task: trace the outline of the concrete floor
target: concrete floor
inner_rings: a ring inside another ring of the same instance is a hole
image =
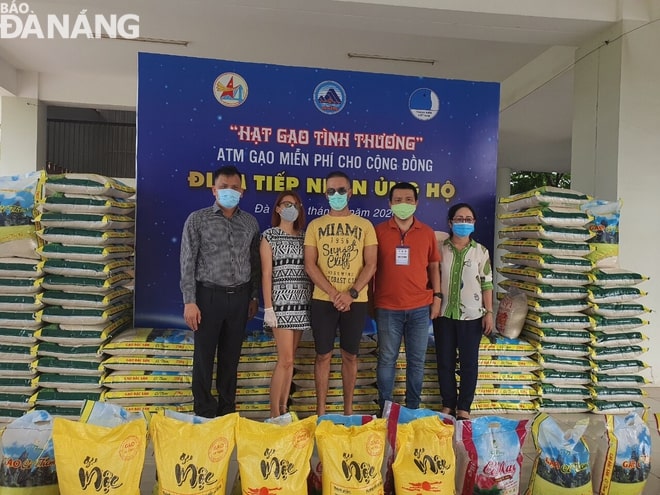
[[[646,389],[649,395],[644,401],[649,408],[648,420],[647,422],[651,431],[652,447],[651,473],[644,490],[643,495],[660,495],[660,461],[655,461],[660,458],[660,437],[654,414],[660,412],[660,387]],[[577,414],[552,414],[553,418],[564,428],[573,426],[576,421],[586,417],[590,422],[586,435],[586,441],[593,453],[595,439],[600,437],[604,430],[604,419],[602,415],[587,413]],[[146,457],[141,484],[141,495],[153,494],[156,476],[156,471],[153,454],[150,446]],[[535,456],[534,446],[530,434],[526,439],[523,449],[524,460],[522,474],[522,484],[521,495],[526,490]],[[229,469],[227,494],[231,494],[232,482],[236,478],[237,466],[235,451]],[[534,415],[507,416],[533,419]]]

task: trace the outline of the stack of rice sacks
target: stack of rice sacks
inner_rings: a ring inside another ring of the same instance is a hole
[[[589,227],[597,234],[591,241],[596,250],[589,255],[596,267],[591,271],[592,284],[589,288],[589,307],[585,312],[592,317],[591,331],[592,387],[592,400],[590,404],[593,412],[610,414],[643,407],[643,398],[646,394],[641,388],[649,382],[645,369],[649,367],[640,357],[648,349],[642,345],[647,338],[639,329],[650,322],[641,317],[651,311],[638,300],[647,294],[636,286],[648,278],[643,275],[618,267],[618,239],[620,202],[595,200],[581,207],[595,217]]]
[[[37,370],[41,373],[38,383],[40,387],[36,400],[37,406],[55,415],[77,417],[83,400],[99,400],[101,396],[103,369],[99,346],[112,335],[129,326],[132,320],[132,289],[125,287],[133,284],[134,201],[130,199],[136,193],[133,188],[113,179],[93,174],[63,174],[47,176],[45,184],[45,196],[37,206],[41,213],[36,218],[38,228],[37,233],[44,245],[37,249],[43,260],[44,273],[42,301],[46,305],[38,314],[46,325],[37,335],[39,340]]]
[[[33,223],[35,202],[39,197],[41,189],[41,173],[36,172],[22,176],[0,177],[0,403],[0,423],[9,422],[27,412],[34,405],[34,394],[37,387],[35,377],[37,373],[33,363],[36,359],[36,333],[42,325],[37,313],[44,306],[40,298],[43,271],[39,256],[36,252],[37,240]]]
[[[504,265],[497,270],[506,278],[498,285],[506,291],[520,291],[527,295],[529,309],[522,335],[537,348],[536,358],[539,364],[537,389],[539,409],[546,412],[584,412],[589,410],[590,391],[587,386],[591,383],[589,351],[591,318],[583,312],[588,306],[587,300],[592,262],[586,257],[592,249],[587,242],[593,235],[587,227],[592,218],[580,209],[581,205],[590,200],[588,196],[573,190],[545,186],[524,193],[500,199],[498,218],[504,225],[499,234],[504,240],[497,246],[508,251],[501,259]]]
[[[105,355],[102,365],[106,373],[102,380],[102,384],[106,389],[101,396],[103,401],[119,405],[132,412],[153,412],[163,409],[185,412],[193,412],[192,379],[192,365],[194,346],[193,331],[188,329],[131,328],[118,335],[102,346],[101,351]]]
[[[306,417],[316,413],[316,397],[314,377],[315,350],[313,338],[311,332],[306,331],[303,335],[295,358],[294,367],[293,385],[294,391],[291,397],[291,410],[295,411],[299,417]],[[357,375],[353,403],[353,414],[374,414],[378,412],[376,381],[375,375],[377,362],[376,351],[376,342],[371,334],[363,334],[360,346]],[[344,409],[341,367],[341,356],[338,338],[335,342],[330,368],[329,387],[326,406],[326,413],[336,413],[343,414]]]
[[[531,356],[536,352],[534,347],[528,340],[519,338],[513,339],[493,334],[491,337],[482,336],[479,352],[479,370],[472,411],[485,414],[520,413],[534,413],[536,409],[537,390],[534,386],[537,380],[535,372],[539,367],[538,363]]]
[[[277,359],[277,353],[274,339],[271,333],[260,330],[249,332],[243,344],[238,367],[236,398],[236,410],[243,417],[254,419],[265,419],[270,417],[270,382]],[[215,394],[215,383],[212,389]]]

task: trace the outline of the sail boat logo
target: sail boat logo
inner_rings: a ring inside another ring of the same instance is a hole
[[[243,77],[238,74],[231,72],[226,72],[216,78],[213,85],[213,93],[218,102],[224,106],[229,107],[237,107],[243,104],[247,98],[248,94],[248,86]]]
[[[334,81],[324,81],[316,86],[313,95],[314,102],[317,109],[323,113],[331,115],[338,113],[344,108],[346,101],[346,93],[343,87],[338,83]]]

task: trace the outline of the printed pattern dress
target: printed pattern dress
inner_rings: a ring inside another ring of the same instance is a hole
[[[310,329],[310,302],[312,291],[312,284],[304,269],[304,230],[295,236],[287,233],[278,227],[268,228],[262,235],[271,247],[273,260],[272,287],[272,296],[273,306],[277,319],[278,327],[302,331]]]

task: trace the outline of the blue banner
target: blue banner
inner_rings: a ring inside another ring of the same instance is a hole
[[[345,172],[353,180],[353,195],[349,207],[375,225],[389,218],[388,195],[390,186],[399,181],[413,182],[419,187],[419,204],[416,216],[436,230],[447,231],[447,209],[451,204],[464,201],[473,205],[478,214],[475,238],[490,248],[493,240],[500,84],[249,63],[142,53],[139,57],[137,118],[138,122],[135,322],[137,326],[184,327],[182,298],[179,289],[179,254],[182,226],[191,211],[212,205],[212,172],[225,164],[235,165],[243,173],[246,190],[239,207],[255,215],[263,230],[270,226],[273,203],[279,191],[294,189],[302,196],[308,221],[329,211],[323,192],[325,175],[336,170]]]

